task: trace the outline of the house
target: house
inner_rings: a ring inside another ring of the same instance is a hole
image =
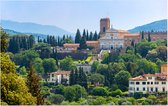
[[[64,49],[70,51],[76,51],[79,47],[80,45],[77,43],[67,43],[63,44]]]
[[[57,70],[59,71],[49,73],[49,78],[46,80],[50,83],[54,83],[61,84],[69,84],[70,72],[71,71],[65,71]]]
[[[99,41],[86,41],[86,45],[94,48],[97,49],[99,48]]]
[[[79,71],[79,68],[83,68],[83,71],[87,73],[91,71],[91,65],[89,64],[77,64],[76,66]]]
[[[132,78],[129,79],[129,92],[130,94],[134,94],[136,92],[142,92],[143,94],[147,93],[162,92],[166,92],[168,91],[167,87],[168,83],[168,75],[167,64],[163,64],[161,67],[161,73],[150,74],[146,74]]]

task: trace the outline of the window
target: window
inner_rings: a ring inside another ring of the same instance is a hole
[[[143,85],[146,85],[146,82],[142,82]]]
[[[152,93],[153,92],[153,88],[151,88]]]
[[[145,87],[143,87],[143,91],[145,91]]]
[[[134,84],[134,82],[130,82],[130,84]]]
[[[166,84],[166,82],[162,82],[162,84]]]
[[[152,79],[152,77],[148,77],[148,79]]]
[[[139,83],[141,82],[136,82],[137,85],[141,84]]]
[[[105,27],[103,27],[103,32],[105,32]]]
[[[148,86],[150,83],[151,82],[147,82]]]
[[[165,88],[163,86],[162,91],[165,92]]]
[[[159,84],[159,82],[155,82],[155,84]]]
[[[131,86],[130,89],[131,90],[133,90]]]
[[[153,84],[153,82],[150,83]]]
[[[158,88],[156,86],[155,91],[158,92]]]
[[[52,77],[54,77],[54,74],[52,74]]]
[[[137,86],[137,91],[139,91],[139,88]]]

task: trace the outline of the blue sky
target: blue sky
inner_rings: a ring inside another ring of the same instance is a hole
[[[112,24],[114,28],[121,29],[125,29],[125,30],[133,28],[136,26],[145,24],[150,22],[167,18],[167,0],[53,0],[47,1],[43,0],[29,1],[9,1],[1,0],[0,4],[1,14],[1,19],[17,21],[22,22],[32,22],[47,25],[54,25],[64,29],[71,32],[76,32],[77,27],[81,30],[85,29],[89,29],[89,31],[95,31],[95,30],[99,31],[99,24],[100,18],[107,17],[109,17]]]

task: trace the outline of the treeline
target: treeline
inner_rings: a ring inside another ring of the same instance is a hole
[[[38,42],[41,42],[50,44],[52,46],[63,46],[64,43],[72,43],[73,41],[71,34],[70,36],[66,35],[67,36],[63,35],[63,37],[57,36],[57,37],[50,35],[48,35],[46,39],[40,39],[38,36]]]
[[[29,35],[18,35],[10,37],[9,42],[9,44],[8,51],[14,53],[18,53],[20,51],[28,50],[28,49],[32,48],[35,43],[35,39],[33,35],[27,36]]]
[[[89,35],[88,29],[86,32],[84,28],[82,36],[79,29],[78,28],[76,34],[75,39],[75,43],[79,43],[80,45],[80,49],[86,49],[87,48],[86,41],[96,41],[100,38],[100,34],[96,34],[98,33],[95,31],[94,35],[91,31]]]

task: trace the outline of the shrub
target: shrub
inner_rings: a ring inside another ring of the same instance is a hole
[[[144,95],[143,94],[142,92],[135,92],[134,94],[134,98],[137,98],[135,99],[140,98]]]
[[[61,104],[64,99],[64,96],[63,96],[59,94],[53,94],[53,93],[48,97],[48,101],[49,100],[54,104]]]
[[[101,97],[98,97],[90,103],[88,104],[93,105],[101,105],[106,104],[106,99],[100,96]]]
[[[108,94],[108,92],[106,88],[102,87],[95,87],[92,91],[92,95],[97,96],[107,96]]]
[[[116,95],[122,96],[122,91],[119,89],[116,90],[111,92],[110,95],[114,97],[118,96]]]

